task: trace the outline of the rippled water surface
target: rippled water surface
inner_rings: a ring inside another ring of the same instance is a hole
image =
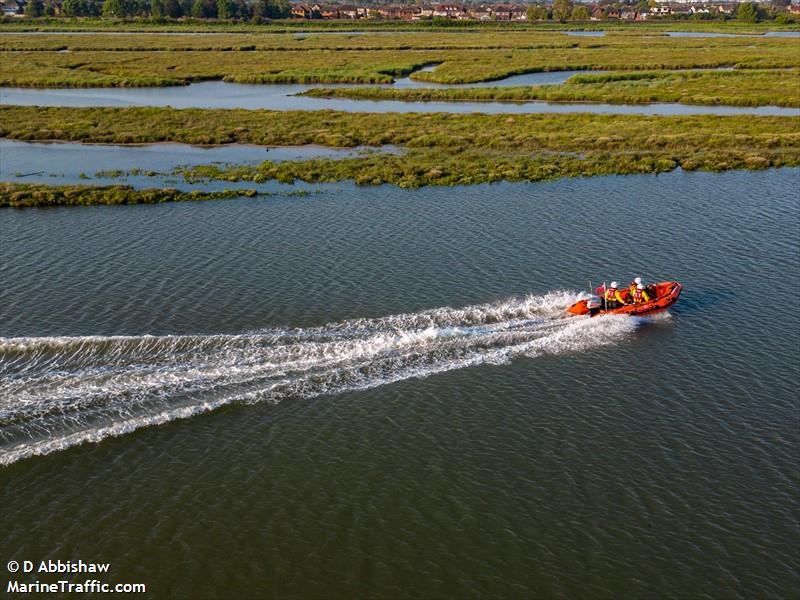
[[[399,78],[392,84],[381,87],[402,88],[442,88],[503,87],[537,85],[552,84],[562,84],[575,75],[598,74],[602,71],[590,70],[568,70],[562,71],[524,73],[495,80],[458,84],[440,84],[414,79],[410,77]],[[418,72],[429,72],[434,70],[438,65],[433,64],[422,68]]]
[[[307,97],[297,95],[319,85],[295,84],[270,84],[256,85],[211,81],[176,87],[134,88],[36,89],[28,88],[0,87],[0,104],[85,107],[90,106],[170,106],[176,108],[225,108],[291,110],[334,110],[350,112],[431,112],[509,114],[544,113],[575,113],[673,115],[705,114],[724,115],[750,114],[757,115],[800,116],[800,109],[769,106],[749,107],[691,105],[673,103],[659,103],[635,105],[592,103],[500,102],[420,102],[361,100]],[[540,83],[562,83],[561,77],[550,73],[515,76],[518,85],[531,85],[536,79]],[[401,81],[400,87],[420,87],[419,83],[409,79]],[[492,85],[505,85],[502,79]]]
[[[778,292],[798,281],[798,169],[756,172],[686,173],[404,191],[391,187],[323,186],[316,196],[146,206],[4,211],[0,214],[0,461],[0,525],[8,558],[110,560],[115,580],[145,582],[158,597],[393,598],[644,598],[790,598],[800,594],[796,565],[798,317]],[[638,275],[651,280],[680,279],[686,291],[671,312],[658,318],[565,318],[563,310],[592,281]]]
[[[367,152],[401,152],[400,148],[388,145],[380,147],[333,148],[313,145],[278,147],[269,147],[240,144],[230,144],[212,147],[203,147],[172,143],[141,145],[84,144],[76,143],[37,143],[0,139],[0,180],[25,183],[66,184],[104,184],[119,183],[121,177],[125,184],[141,188],[163,187],[180,183],[182,189],[188,186],[179,174],[179,169],[202,165],[257,165],[267,160],[274,162],[305,160],[316,158],[343,158]],[[239,186],[253,187],[252,182],[220,182],[213,183],[204,182],[205,187],[227,188]],[[274,189],[290,187],[271,181],[259,187]]]

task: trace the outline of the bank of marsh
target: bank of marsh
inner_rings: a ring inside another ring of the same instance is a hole
[[[719,117],[711,116],[645,117],[636,115],[536,114],[527,115],[355,113],[329,112],[293,112],[151,108],[68,108],[0,107],[0,136],[20,140],[55,140],[125,144],[167,141],[201,145],[242,143],[272,146],[319,144],[333,147],[382,146],[389,144],[407,148],[402,155],[369,154],[338,160],[266,162],[257,167],[199,168],[183,172],[188,177],[236,180],[331,181],[351,179],[361,184],[391,183],[406,187],[481,183],[504,180],[539,180],[570,176],[665,172],[676,168],[718,171],[800,165],[800,117]]]
[[[340,88],[312,88],[303,94],[314,97],[359,99],[364,100],[524,102],[537,101],[560,102],[597,102],[615,104],[639,104],[660,102],[705,105],[800,107],[800,69],[746,70],[726,71],[670,71],[614,72],[596,75],[575,75],[564,84],[511,87],[396,88],[362,87]]]
[[[800,68],[800,45],[796,40],[780,38],[677,38],[649,35],[611,35],[601,38],[577,38],[554,32],[527,32],[511,35],[494,32],[429,35],[414,33],[345,36],[321,35],[304,38],[289,35],[155,36],[128,34],[122,36],[8,35],[0,39],[1,86],[70,87],[182,85],[199,80],[221,80],[243,83],[388,83],[429,63],[440,64],[432,71],[413,73],[412,77],[420,81],[451,84],[487,81],[525,72],[576,70],[653,70],[731,67],[746,69]]]

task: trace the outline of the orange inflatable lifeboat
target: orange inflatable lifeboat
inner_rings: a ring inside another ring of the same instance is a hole
[[[596,290],[601,296],[594,296],[588,299],[580,300],[568,308],[567,312],[576,315],[585,315],[596,316],[602,314],[618,314],[641,315],[664,310],[676,302],[682,290],[682,285],[675,281],[670,282],[661,282],[649,286],[645,289],[652,300],[637,304],[626,304],[617,308],[606,310],[602,295],[603,286]],[[620,296],[629,303],[629,289],[620,289]]]

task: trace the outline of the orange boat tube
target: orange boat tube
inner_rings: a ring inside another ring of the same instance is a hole
[[[580,300],[568,308],[567,312],[576,315],[586,315],[595,316],[603,314],[617,314],[642,315],[664,310],[676,302],[682,290],[682,285],[675,281],[657,283],[647,288],[648,293],[655,291],[654,296],[650,301],[637,304],[626,304],[617,308],[607,310],[603,309],[604,303],[601,298],[597,306],[597,298]],[[620,294],[625,301],[629,303],[629,290],[621,289]],[[593,299],[595,306],[591,305]]]

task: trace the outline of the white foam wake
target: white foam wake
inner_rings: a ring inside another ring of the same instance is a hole
[[[0,338],[0,465],[8,465],[20,459],[43,454],[208,411],[236,402],[276,402],[295,397],[304,398],[365,388],[479,364],[502,364],[516,357],[583,350],[612,342],[635,327],[636,320],[624,317],[581,318],[567,316],[563,309],[580,297],[576,293],[560,292],[461,308],[444,308],[372,319],[357,319],[306,329],[269,329],[237,335],[173,336],[109,336]]]

